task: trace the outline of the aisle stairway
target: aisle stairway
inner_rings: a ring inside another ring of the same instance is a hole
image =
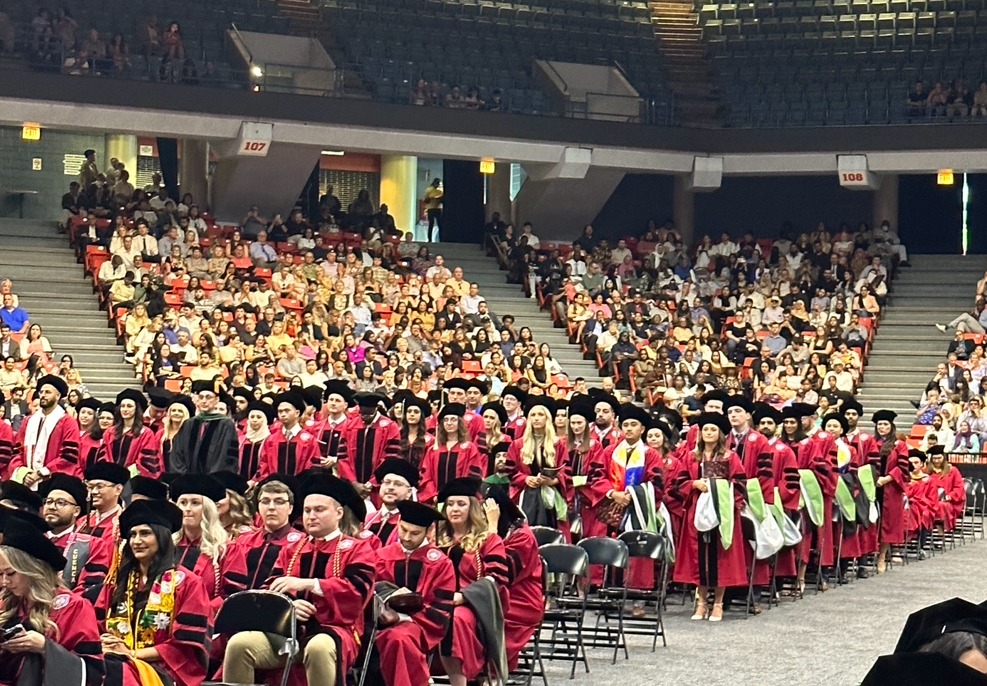
[[[884,408],[894,410],[901,416],[898,421],[898,428],[907,432],[915,416],[915,409],[911,402],[919,400],[938,363],[944,361],[952,332],[945,336],[932,325],[936,322],[945,322],[971,308],[977,283],[987,267],[987,260],[984,256],[966,257],[951,255],[917,255],[910,258],[912,267],[899,270],[889,302],[877,333],[858,398],[865,409],[868,421],[873,410]]]
[[[98,309],[97,298],[92,292],[90,280],[85,279],[65,236],[57,233],[53,223],[3,218],[0,222],[0,278],[11,279],[21,307],[27,310],[32,323],[40,324],[54,351],[56,362],[63,353],[72,355],[85,385],[93,396],[105,400],[112,399],[123,387],[137,387],[132,367],[122,361],[123,348],[117,344],[113,330],[108,327],[106,314]]]
[[[520,285],[506,283],[506,272],[499,270],[497,262],[475,245],[444,243],[431,246],[432,255],[439,254],[444,257],[448,268],[459,266],[463,268],[466,279],[479,285],[479,292],[486,300],[491,311],[499,317],[508,314],[514,315],[516,329],[526,326],[530,328],[537,343],[548,343],[556,359],[570,380],[580,376],[584,377],[590,385],[598,385],[600,376],[595,362],[583,360],[579,347],[569,344],[565,329],[555,329],[548,313],[539,309],[536,300],[525,297]]]

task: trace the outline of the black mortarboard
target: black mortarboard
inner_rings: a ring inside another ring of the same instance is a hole
[[[610,405],[615,415],[620,412],[620,404],[618,400],[614,395],[605,392],[599,389],[590,389],[589,396],[594,405],[594,409],[601,402]]]
[[[704,393],[702,397],[702,401],[704,405],[711,401],[719,401],[724,404],[724,408],[731,396],[725,391],[721,389],[714,389],[714,390]]]
[[[500,395],[502,399],[508,396],[512,396],[522,403],[527,399],[528,393],[523,390],[516,385],[512,384],[504,387]]]
[[[129,536],[131,529],[138,525],[158,525],[174,533],[181,529],[183,518],[182,511],[172,502],[164,500],[138,500],[131,503],[120,515],[120,533],[122,538],[126,540]]]
[[[301,488],[302,501],[309,495],[325,495],[335,500],[343,506],[350,510],[357,520],[361,523],[366,517],[366,506],[363,500],[350,483],[339,478],[326,471],[311,473],[303,480]]]
[[[282,403],[286,403],[292,406],[300,412],[304,412],[305,408],[305,400],[301,392],[296,389],[292,389],[278,394],[274,400],[273,406],[276,412]]]
[[[725,435],[729,433],[730,429],[730,423],[724,415],[717,413],[703,413],[698,417],[697,417],[694,423],[701,428],[708,424],[712,424],[718,427],[721,433]]]
[[[927,457],[926,453],[919,449],[915,448],[910,448],[908,451],[908,458],[915,457],[919,459],[923,462],[926,462]]]
[[[478,378],[466,379],[466,389],[475,388],[479,390],[481,394],[485,395],[489,392],[489,388],[487,384]]]
[[[446,483],[440,491],[437,498],[437,502],[443,502],[450,497],[458,496],[469,497],[478,497],[481,485],[481,480],[471,477],[462,477],[453,479]]]
[[[139,495],[152,500],[168,500],[168,484],[161,480],[154,479],[142,475],[138,475],[130,478],[130,486],[133,495]]]
[[[81,400],[76,407],[77,411],[84,409],[91,409],[94,413],[97,412],[101,404],[99,399],[93,397],[89,397]]]
[[[355,395],[355,399],[358,405],[362,408],[368,409],[372,408],[377,409],[382,405],[386,408],[389,407],[389,401],[385,396],[375,393],[360,393]]]
[[[326,383],[323,398],[328,399],[330,395],[338,395],[344,399],[348,406],[352,406],[355,404],[354,399],[354,392],[347,382],[342,380],[331,380]]]
[[[252,391],[244,386],[240,386],[232,389],[230,395],[235,399],[238,397],[242,398],[249,403],[254,400],[254,396]]]
[[[0,501],[6,500],[12,503],[16,508],[39,513],[43,504],[37,493],[20,483],[12,481],[5,481],[0,486]]]
[[[218,395],[220,391],[221,383],[219,379],[213,379],[211,380],[197,380],[192,382],[191,392],[196,394],[203,392],[210,392]]]
[[[449,379],[443,382],[443,390],[457,389],[465,392],[469,388],[469,383],[467,380],[460,378],[452,378],[454,379]]]
[[[411,487],[417,487],[419,480],[419,472],[417,468],[405,459],[397,458],[386,458],[375,471],[374,475],[378,482],[383,481],[386,475],[391,474],[399,476],[406,480]]]
[[[268,425],[273,424],[276,418],[276,411],[273,405],[260,401],[255,400],[249,404],[247,412],[248,418],[250,413],[256,411],[261,413],[266,417]]]
[[[248,481],[237,473],[227,470],[213,472],[209,475],[221,484],[227,490],[232,491],[242,496],[246,494],[249,486]]]
[[[68,392],[68,385],[63,379],[55,375],[48,374],[39,378],[36,383],[35,388],[39,391],[46,385],[50,385],[58,392],[61,397],[65,397]]]
[[[316,386],[310,386],[304,388],[301,392],[306,404],[307,405],[314,408],[317,411],[322,408],[322,398],[323,388]]]
[[[924,645],[939,638],[944,634],[955,632],[969,632],[987,636],[987,606],[975,604],[960,598],[954,598],[925,607],[910,614],[902,631],[894,651],[895,654],[908,653],[917,651]],[[942,681],[936,683],[948,683]]]
[[[777,424],[781,423],[783,419],[783,413],[767,403],[760,402],[755,404],[751,413],[754,424],[759,424],[762,419],[766,418],[770,418]]]
[[[945,446],[941,444],[937,444],[929,447],[926,453],[929,456],[937,455],[941,454],[945,454]]]
[[[171,404],[173,396],[172,392],[164,388],[154,386],[148,389],[147,393],[150,403],[150,405],[158,409],[167,409]]]
[[[645,427],[649,426],[651,417],[646,409],[632,403],[625,403],[620,406],[618,413],[619,421],[622,423],[627,420],[636,420]]]
[[[754,408],[752,402],[744,396],[739,394],[737,395],[729,396],[727,400],[725,401],[723,406],[724,412],[728,411],[730,408],[737,407],[743,409],[746,413],[751,413]]]
[[[872,416],[872,422],[875,424],[880,421],[887,421],[893,423],[898,414],[890,410],[883,409],[875,412]]]
[[[499,506],[501,513],[499,528],[502,527],[499,533],[503,536],[513,523],[519,520],[524,520],[525,516],[517,504],[511,500],[507,491],[501,485],[492,483],[483,483],[481,487],[481,493],[484,498],[492,499]]]
[[[830,412],[822,418],[821,427],[825,428],[826,423],[831,420],[836,421],[841,425],[844,436],[849,430],[849,425],[845,417],[840,412]]]
[[[841,407],[841,412],[845,414],[849,410],[855,410],[860,418],[864,415],[864,409],[862,405],[856,399],[852,398],[844,401]]]
[[[176,503],[182,495],[192,494],[207,498],[217,503],[226,497],[226,490],[222,483],[208,474],[188,474],[175,479],[170,485],[170,499]]]
[[[2,545],[20,550],[51,567],[56,572],[60,574],[68,563],[56,545],[41,532],[30,526],[25,526],[11,517],[6,522],[3,534]]]
[[[147,400],[142,392],[135,389],[128,388],[121,391],[117,394],[115,402],[118,407],[123,401],[128,400],[134,402],[138,409],[138,414],[141,414],[147,406]]]
[[[125,467],[112,462],[103,461],[95,463],[86,469],[84,475],[86,480],[94,481],[100,480],[115,484],[125,485],[131,477],[130,471]]]
[[[88,490],[85,484],[82,480],[67,474],[56,473],[42,483],[38,490],[38,495],[42,500],[46,499],[53,490],[61,490],[69,494],[80,509],[82,517],[88,514]]]
[[[182,405],[187,411],[190,417],[197,415],[197,409],[193,400],[189,396],[182,394],[174,394],[169,405],[169,407],[176,404]]]
[[[928,686],[932,684],[947,684],[951,686],[987,686],[987,675],[940,653],[931,652],[927,653],[909,653],[883,656],[879,657],[870,671],[865,677],[860,686]]]
[[[536,407],[541,406],[546,410],[550,418],[554,418],[556,409],[555,403],[551,397],[546,395],[529,395],[524,402],[524,413],[526,417]]]
[[[410,500],[405,500],[397,503],[396,506],[400,514],[401,520],[416,526],[426,528],[434,523],[442,520],[442,515],[435,509],[426,505]]]
[[[447,416],[451,416],[464,417],[466,410],[466,406],[461,403],[447,403],[440,409],[438,417],[440,421]]]
[[[281,473],[275,473],[270,475],[258,483],[254,491],[254,500],[256,505],[259,498],[260,491],[263,486],[272,482],[278,482],[284,485],[291,491],[293,498],[292,512],[289,521],[295,521],[301,514],[302,510],[303,498],[301,495],[299,480],[293,476]]]

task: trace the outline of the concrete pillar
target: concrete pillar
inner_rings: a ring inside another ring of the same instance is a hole
[[[687,188],[688,176],[678,175],[674,177],[673,192],[673,222],[676,229],[681,235],[684,245],[692,245],[694,235],[695,201],[694,192]]]
[[[387,204],[389,212],[394,218],[396,227],[403,231],[413,231],[416,225],[418,204],[417,191],[418,157],[412,156],[397,156],[383,155],[381,159],[380,199],[382,204]]]
[[[125,169],[129,174],[131,183],[137,186],[137,174],[138,144],[136,135],[110,134],[106,136],[106,156],[99,160],[99,169],[108,169],[110,159],[115,158],[124,164]]]
[[[207,141],[186,138],[181,140],[181,148],[179,164],[179,171],[181,194],[190,193],[202,211],[212,206],[209,195],[208,165],[209,159],[209,146]]]
[[[898,231],[899,205],[899,176],[895,174],[881,174],[881,186],[874,192],[872,225],[876,226],[886,219],[890,222],[892,229]]]
[[[485,218],[488,222],[493,212],[499,212],[502,221],[513,224],[512,203],[510,195],[511,185],[511,167],[510,163],[497,162],[494,174],[486,175],[486,193]]]

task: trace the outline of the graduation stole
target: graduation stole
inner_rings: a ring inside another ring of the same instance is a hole
[[[850,490],[846,482],[843,478],[837,478],[836,500],[841,513],[845,520],[849,522],[856,522],[856,503]]]
[[[624,491],[640,484],[644,479],[646,443],[640,440],[633,448],[625,441],[620,442],[613,451],[609,472],[610,481],[614,491]]]
[[[813,471],[809,469],[799,469],[800,478],[801,502],[800,507],[804,505],[809,518],[813,525],[817,527],[823,525],[824,511],[824,504],[822,491],[818,479]]]
[[[161,641],[157,640],[158,632],[166,632],[171,625],[175,609],[175,593],[178,586],[185,578],[185,573],[174,569],[165,571],[153,581],[146,606],[138,615],[135,630],[133,630],[134,597],[138,587],[139,571],[133,570],[127,582],[125,601],[112,608],[106,623],[108,633],[122,639],[130,650],[152,647]]]

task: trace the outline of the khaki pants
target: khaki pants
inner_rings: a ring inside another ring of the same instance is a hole
[[[272,669],[283,667],[285,656],[278,654],[277,649],[265,633],[252,631],[237,633],[230,640],[226,650],[223,667],[223,681],[244,684],[255,684],[255,669]],[[331,635],[319,634],[308,640],[302,652],[300,659],[304,666],[308,685],[335,686],[337,675],[337,654],[336,645]]]

